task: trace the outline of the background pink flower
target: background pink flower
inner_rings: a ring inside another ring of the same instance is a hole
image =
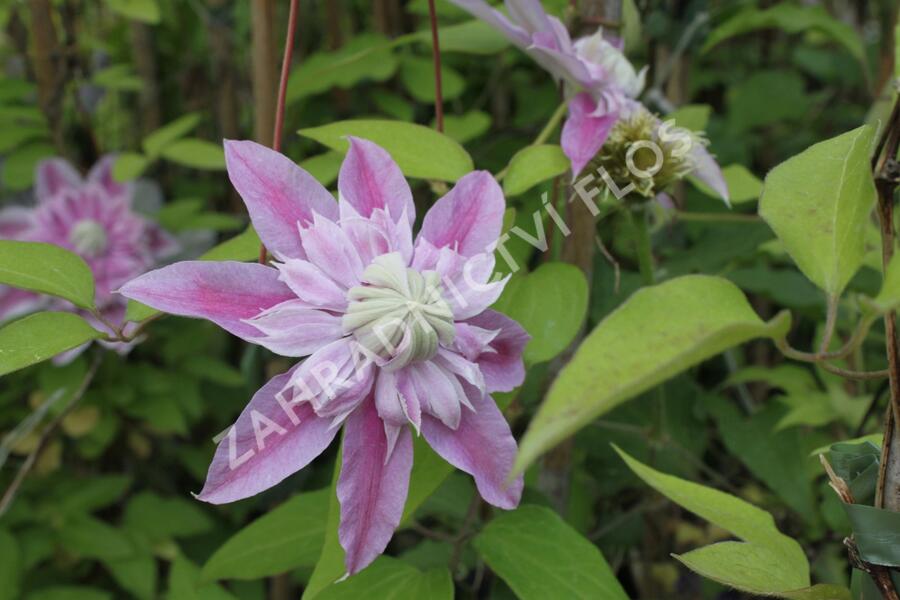
[[[124,322],[126,299],[112,292],[124,283],[158,264],[160,260],[176,252],[178,247],[174,240],[149,219],[133,211],[131,205],[133,193],[132,185],[115,181],[112,176],[113,156],[106,156],[97,163],[84,179],[71,165],[62,159],[49,159],[38,164],[35,182],[35,204],[34,208],[12,207],[0,211],[0,238],[54,244],[78,254],[90,266],[96,285],[96,304],[105,320],[118,325]],[[38,309],[76,310],[68,303],[0,285],[0,321]],[[96,328],[113,333],[93,315],[80,311]],[[78,354],[84,347],[62,354],[63,361]],[[113,344],[116,349],[124,352],[130,346],[123,344]]]
[[[275,260],[271,266],[233,262],[181,262],[146,274],[122,287],[122,294],[169,313],[210,319],[235,335],[284,356],[309,358],[260,388],[217,449],[199,499],[214,503],[232,502],[259,493],[307,465],[330,444],[340,427],[344,427],[342,466],[336,492],[341,506],[340,542],[345,550],[347,573],[358,572],[383,552],[399,523],[406,498],[412,461],[412,434],[422,435],[449,463],[472,475],[484,500],[507,510],[519,504],[523,478],[507,481],[516,452],[515,441],[490,392],[513,390],[525,379],[521,353],[529,337],[515,321],[488,309],[500,294],[506,281],[491,281],[494,266],[493,245],[500,235],[505,203],[500,188],[488,172],[471,172],[430,209],[414,242],[412,230],[416,210],[408,183],[387,152],[369,141],[352,138],[337,181],[341,202],[287,157],[252,142],[225,142],[229,178],[244,200],[256,229]]]

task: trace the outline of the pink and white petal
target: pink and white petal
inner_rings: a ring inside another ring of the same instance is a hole
[[[147,222],[145,228],[145,234],[147,241],[148,247],[155,260],[164,260],[172,257],[181,251],[181,244],[172,236],[155,223]]]
[[[489,346],[475,361],[484,376],[487,392],[509,392],[524,383],[525,370],[522,354],[530,338],[526,331],[514,320],[494,310],[488,310],[469,320],[466,324],[486,330],[499,332],[491,341]]]
[[[378,374],[375,386],[375,403],[379,415],[384,421],[398,426],[410,423],[419,431],[421,424],[421,409],[417,397],[413,395],[409,396],[402,394],[398,386],[397,373],[383,370]]]
[[[539,31],[546,31],[551,29],[551,25],[547,14],[544,10],[539,0],[505,0],[505,5],[509,14],[513,21],[522,25],[525,29],[531,33]]]
[[[359,216],[351,207],[350,210],[355,214],[342,217],[341,227],[356,249],[363,264],[368,265],[378,256],[392,252],[399,252],[404,259],[405,263],[409,265],[412,255],[412,231],[408,224],[405,212],[396,222],[384,209],[375,209],[368,218]],[[341,206],[350,206],[347,202]]]
[[[53,158],[40,161],[36,167],[35,180],[35,195],[38,202],[42,202],[56,195],[63,190],[80,186],[83,182],[82,177],[70,163],[61,158]]]
[[[283,282],[302,300],[306,302],[311,306],[343,313],[347,307],[346,289],[339,285],[317,266],[309,261],[298,259],[290,259],[281,264],[276,262],[274,266],[279,270],[279,279]]]
[[[454,4],[493,27],[519,48],[525,49],[530,42],[530,32],[509,20],[505,15],[491,6],[483,0],[449,0]]]
[[[227,503],[247,498],[268,489],[307,465],[327,448],[338,431],[330,427],[330,420],[317,417],[309,404],[294,402],[289,393],[286,397],[278,396],[291,377],[291,371],[275,377],[258,390],[236,421],[219,444],[209,469],[204,487],[197,498],[214,504]]]
[[[352,575],[366,567],[384,551],[401,519],[407,495],[413,456],[411,432],[405,427],[400,429],[392,452],[387,460],[389,445],[383,422],[379,417],[373,400],[368,399],[346,421],[343,442],[342,466],[336,489],[341,509],[339,540],[345,551],[345,564],[348,574]]]
[[[16,288],[0,285],[0,322],[7,321],[26,314],[40,310],[46,306],[47,302],[46,297],[27,291]]]
[[[466,382],[482,392],[486,392],[486,385],[484,377],[478,365],[455,351],[444,348],[439,348],[437,354],[432,358],[432,362],[444,371],[449,377],[459,377]]]
[[[409,186],[402,172],[388,152],[373,142],[348,135],[350,147],[340,169],[338,180],[338,188],[341,200],[349,203],[362,217],[369,217],[375,209],[385,209],[395,222],[399,220],[405,212],[410,228],[415,220],[415,207]]]
[[[431,361],[425,361],[410,365],[398,373],[399,388],[406,397],[415,397],[421,407],[422,412],[438,419],[446,426],[452,429],[457,429],[461,416],[461,402],[466,402],[465,393],[461,384],[455,376],[441,368]]]
[[[450,305],[456,320],[465,320],[481,313],[497,301],[510,278],[510,275],[497,281],[486,282],[493,269],[494,261],[494,254],[484,254],[470,257],[455,276],[447,276],[442,279],[445,290],[444,296]]]
[[[312,226],[299,230],[300,235],[307,259],[344,288],[348,289],[358,284],[365,267],[355,247],[348,236],[338,224],[332,221],[316,216]]]
[[[305,257],[297,230],[298,224],[304,226],[312,221],[314,212],[332,221],[338,217],[337,203],[329,192],[314,178],[284,155],[251,141],[234,141],[226,140],[225,145],[226,164],[230,180],[246,204],[250,217],[257,232],[269,251],[280,260]]]
[[[262,335],[247,340],[260,345],[281,356],[300,357],[309,355],[328,344],[343,337],[344,333],[341,323],[341,317],[324,311],[313,309],[301,300],[289,300],[268,309],[246,322],[262,332]]]
[[[278,270],[257,263],[189,261],[183,261],[149,272],[124,284],[118,292],[126,297],[146,304],[158,310],[177,315],[208,319],[233,334],[246,339],[254,338],[260,335],[260,331],[244,321],[274,306],[296,297],[286,285],[278,280]]]
[[[465,357],[468,361],[475,361],[482,353],[493,351],[489,345],[492,340],[499,334],[499,330],[491,330],[478,327],[466,322],[455,322],[455,329],[456,334],[453,343],[453,348]]]
[[[92,167],[86,179],[87,182],[99,185],[110,195],[128,195],[131,190],[131,185],[127,183],[116,181],[112,174],[116,158],[114,155],[105,155]]]
[[[0,210],[0,239],[21,239],[31,227],[33,223],[33,210],[22,207],[12,206]]]
[[[523,477],[520,475],[507,485],[507,478],[512,469],[517,451],[517,446],[507,422],[491,397],[472,390],[468,398],[476,410],[465,410],[458,427],[455,431],[447,427],[437,419],[427,415],[423,417],[422,434],[434,450],[453,466],[473,476],[478,490],[484,500],[493,505],[505,509],[513,509],[518,505],[523,487]]]
[[[720,167],[708,150],[703,144],[695,143],[691,151],[696,165],[693,175],[708,186],[719,195],[726,205],[730,207],[730,199],[728,187]]]
[[[568,102],[569,113],[561,134],[561,144],[564,154],[571,160],[573,177],[577,177],[587,163],[594,158],[599,151],[617,120],[617,114],[607,114],[600,116],[593,114],[596,110],[596,104],[588,93],[579,93]]]
[[[486,171],[476,171],[463,176],[445,196],[438,200],[425,216],[420,235],[437,248],[450,247],[463,256],[468,256],[491,251],[500,235],[506,206],[501,188],[492,175]]]

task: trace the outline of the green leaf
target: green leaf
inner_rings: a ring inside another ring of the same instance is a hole
[[[366,80],[385,81],[393,75],[397,67],[397,61],[391,50],[392,42],[381,35],[368,33],[356,36],[340,49],[328,52],[318,52],[306,58],[291,73],[287,87],[286,100],[288,104],[313,95],[327,91],[334,87],[349,89]]]
[[[224,170],[226,165],[222,145],[195,138],[184,138],[175,141],[161,148],[160,153],[163,158],[181,165],[193,168],[207,170]]]
[[[473,110],[459,116],[455,115],[445,115],[444,120],[444,130],[447,135],[458,142],[463,144],[484,134],[490,128],[491,122],[491,116],[484,112],[479,110]],[[436,125],[436,120],[432,120],[432,127]]]
[[[436,102],[435,83],[435,74],[433,60],[417,57],[407,57],[402,61],[400,71],[400,79],[408,93],[416,100],[423,103],[432,103]],[[465,89],[465,79],[455,70],[445,65],[442,68],[442,94],[445,102],[458,98]]]
[[[794,540],[778,531],[771,514],[729,494],[657,471],[639,462],[615,446],[618,453],[632,471],[646,483],[671,500],[701,518],[732,533],[744,542],[722,542],[675,557],[688,567],[706,577],[748,592],[791,597],[784,594],[810,588],[809,565],[802,547]]]
[[[201,118],[199,113],[188,113],[150,133],[142,141],[142,148],[147,155],[152,158],[158,157],[162,150],[173,142],[182,138],[193,130],[199,123]]]
[[[188,537],[207,532],[213,527],[213,522],[200,507],[199,503],[176,497],[165,498],[151,492],[143,492],[131,498],[125,510],[124,523],[129,530],[141,532],[148,540],[157,541],[173,538]]]
[[[388,151],[406,176],[414,178],[434,179],[444,181],[455,181],[474,169],[471,157],[460,145],[449,137],[421,125],[385,120],[350,120],[335,122],[324,126],[300,130],[299,134],[314,140],[334,150],[345,153],[350,145],[345,136],[351,135],[369,140],[381,146]]]
[[[253,260],[258,258],[260,250],[261,242],[257,234],[251,225],[243,232],[219,244],[208,251],[201,256],[199,260],[216,261],[224,261],[228,260],[243,261]]]
[[[812,30],[824,34],[843,46],[861,63],[865,63],[865,51],[860,37],[851,26],[834,18],[821,6],[801,6],[790,3],[780,3],[766,10],[749,7],[739,12],[713,30],[707,37],[702,52],[706,52],[720,43],[737,35],[768,28],[777,28],[789,33],[798,33]]]
[[[74,599],[81,600],[111,600],[113,597],[111,593],[101,589],[86,586],[64,585],[46,587],[31,593],[26,597],[26,600],[70,600]]]
[[[441,52],[456,52],[481,55],[495,54],[510,45],[508,40],[495,29],[481,20],[472,20],[467,22],[450,26],[442,26],[440,30],[440,46]],[[418,32],[420,42],[431,44],[431,33],[429,29]]]
[[[108,475],[104,476],[96,476],[78,483],[77,487],[66,491],[64,495],[54,502],[54,510],[63,515],[91,512],[105,507],[115,502],[124,495],[131,483],[131,478],[124,475]]]
[[[298,494],[243,528],[225,542],[209,559],[202,570],[202,579],[208,581],[220,579],[256,579],[290,571],[300,566],[313,566],[317,560],[322,547],[328,514],[330,489],[326,488],[318,491]]]
[[[160,22],[160,9],[157,0],[106,0],[107,4],[111,10],[127,18],[150,24],[156,24]]]
[[[0,240],[0,283],[62,298],[71,302],[80,308],[91,309],[94,304],[95,285],[91,270],[81,257],[59,246],[44,243],[7,240]]]
[[[665,120],[673,119],[676,126],[690,130],[699,132],[705,130],[710,116],[712,112],[712,106],[705,104],[690,104],[682,106],[665,116]]]
[[[85,515],[72,518],[67,519],[63,524],[59,532],[60,541],[69,551],[83,557],[110,560],[131,557],[135,551],[128,538],[119,530],[98,519]]]
[[[15,538],[10,533],[5,530],[0,530],[0,555],[3,559],[0,563],[0,600],[14,600],[19,597],[19,589],[22,572],[21,558],[18,544]]]
[[[817,144],[777,166],[766,178],[759,211],[778,236],[797,265],[810,280],[830,295],[837,298],[861,265],[865,252],[865,231],[876,196],[869,163],[869,156],[875,130],[872,126],[865,126]]]
[[[336,180],[344,157],[339,153],[331,151],[311,157],[300,162],[298,165],[309,173],[324,186],[329,186]]]
[[[689,275],[639,290],[598,325],[587,337],[555,381],[521,443],[515,469],[520,472],[542,453],[592,420],[627,400],[682,371],[728,348],[758,337],[780,338],[785,335],[789,326],[789,315],[782,313],[766,324],[757,316],[739,289],[725,279],[700,275]]]
[[[93,340],[103,337],[102,333],[94,329],[83,319],[76,314],[64,312],[39,312],[12,322],[0,329],[0,375],[4,375],[44,360]]]
[[[569,159],[564,155],[560,146],[550,144],[528,146],[516,153],[512,158],[507,168],[508,170],[503,180],[503,189],[506,196],[515,196],[523,193],[539,183],[565,173],[570,169]]]
[[[130,65],[126,64],[115,64],[95,72],[92,77],[92,81],[95,85],[116,91],[139,91],[143,88],[143,83],[141,79],[135,75]]]
[[[167,600],[236,600],[236,597],[231,594],[218,584],[202,582],[199,568],[180,554],[173,562],[169,571]]]
[[[504,580],[520,600],[541,600],[549,598],[628,600],[627,596],[599,549],[577,532],[550,509],[526,504],[514,511],[504,513],[491,520],[474,541],[475,548],[494,572]]]
[[[738,204],[755,201],[759,198],[763,190],[763,182],[745,167],[739,164],[732,164],[723,168],[722,173],[725,180],[732,204]],[[707,185],[695,177],[689,176],[691,183],[707,196],[718,198],[718,194]]]
[[[44,142],[34,142],[18,148],[11,154],[5,157],[2,166],[2,172],[0,172],[0,182],[11,191],[23,191],[32,185],[37,164],[42,160],[56,155],[56,149],[51,145]]]
[[[900,254],[894,254],[885,270],[881,289],[878,294],[873,300],[874,305],[883,313],[895,310],[900,306]]]
[[[861,504],[842,504],[849,519],[860,556],[864,561],[874,564],[895,567],[900,566],[900,513]]]
[[[360,598],[389,598],[393,600],[452,600],[454,596],[454,587],[450,572],[445,568],[430,569],[424,572],[397,559],[382,556],[367,568],[337,585],[331,586],[315,597],[324,600],[356,600]]]
[[[0,153],[7,154],[19,147],[26,142],[34,140],[43,140],[48,138],[49,134],[46,125],[42,124],[36,125],[18,125],[14,127],[4,127],[0,132]]]
[[[530,364],[548,361],[566,349],[580,330],[586,316],[588,297],[588,284],[581,270],[570,264],[553,262],[543,264],[532,273],[514,276],[508,283],[502,295],[492,307],[517,321],[532,337],[524,352],[524,360]]]
[[[103,560],[104,564],[121,587],[140,600],[152,600],[156,597],[157,574],[157,564],[150,550],[146,549],[130,557]]]
[[[137,178],[152,164],[153,160],[139,153],[129,152],[118,154],[113,165],[112,175],[115,180],[121,182],[129,181]]]

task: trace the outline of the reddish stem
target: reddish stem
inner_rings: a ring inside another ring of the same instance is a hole
[[[432,45],[435,76],[435,101],[436,129],[440,132],[444,131],[443,99],[442,88],[441,60],[437,18],[434,0],[428,0],[430,21],[432,37]]]
[[[287,31],[285,41],[276,108],[272,146],[275,151],[280,151],[281,147],[285,107],[286,94],[293,51],[299,0],[291,0],[289,11]],[[267,251],[264,243],[260,248],[259,264],[266,263]]]

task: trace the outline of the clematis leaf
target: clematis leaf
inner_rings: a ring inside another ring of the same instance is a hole
[[[372,141],[388,151],[407,177],[446,181],[455,181],[473,170],[473,161],[464,148],[451,138],[422,125],[386,120],[349,120],[335,122],[324,126],[300,130],[299,134],[345,154],[349,146],[346,136],[355,136]]]
[[[524,193],[537,184],[567,172],[570,168],[569,159],[564,155],[561,146],[550,144],[528,146],[515,154],[510,161],[506,175],[503,180],[503,188],[506,196],[514,196]]]
[[[689,275],[639,290],[597,326],[587,337],[553,383],[547,396],[521,442],[515,470],[520,473],[541,454],[591,421],[627,400],[682,371],[728,348],[758,337],[781,338],[786,334],[790,319],[786,312],[767,323],[759,318],[738,288],[723,278],[699,275]]]
[[[163,149],[192,131],[200,122],[200,113],[190,113],[180,117],[148,134],[142,141],[142,147],[147,155],[152,158],[157,157]]]
[[[298,494],[243,528],[225,542],[210,558],[202,569],[202,580],[209,581],[223,579],[256,579],[286,572],[301,566],[311,566],[316,563],[322,546],[328,514],[330,489],[326,489]]]
[[[728,189],[732,205],[756,201],[763,192],[763,182],[745,167],[739,164],[726,165],[722,170],[722,174]],[[719,194],[695,177],[689,175],[688,180],[703,193],[717,199]]]
[[[857,545],[861,559],[869,563],[894,567],[900,566],[900,513],[896,513],[886,510],[861,504],[842,504],[844,509],[851,524],[853,535]]]
[[[23,573],[20,547],[15,537],[6,530],[0,530],[0,553],[5,558],[0,565],[0,599],[4,600],[16,598],[19,594],[20,583]]]
[[[5,325],[0,331],[0,376],[42,361],[96,339],[103,337],[102,333],[96,330],[77,314],[65,312],[40,312],[22,318]]]
[[[220,144],[194,138],[184,138],[173,142],[161,148],[160,153],[163,158],[181,165],[197,169],[208,170],[225,170],[224,150]]]
[[[77,255],[56,245],[36,242],[25,242],[9,240],[0,240],[0,283],[62,298],[71,302],[80,308],[91,309],[94,304],[95,287],[92,273],[85,261]]]
[[[445,568],[438,568],[422,571],[398,559],[382,556],[369,567],[337,585],[330,586],[316,597],[325,600],[355,600],[361,598],[390,598],[394,600],[417,600],[426,598],[430,600],[452,600],[454,596],[454,586],[449,570]]]
[[[111,10],[127,18],[150,24],[156,24],[160,22],[160,9],[157,0],[107,0],[107,4]]]
[[[794,261],[806,277],[831,296],[837,297],[862,264],[865,252],[865,232],[877,196],[869,167],[869,156],[876,128],[867,125],[815,145],[779,165],[766,178],[758,211],[775,232]]]
[[[608,600],[629,600],[599,549],[577,532],[549,508],[527,505],[495,517],[474,540],[475,548],[492,570],[504,580],[521,600],[536,600],[555,597],[578,598],[602,598]]]

